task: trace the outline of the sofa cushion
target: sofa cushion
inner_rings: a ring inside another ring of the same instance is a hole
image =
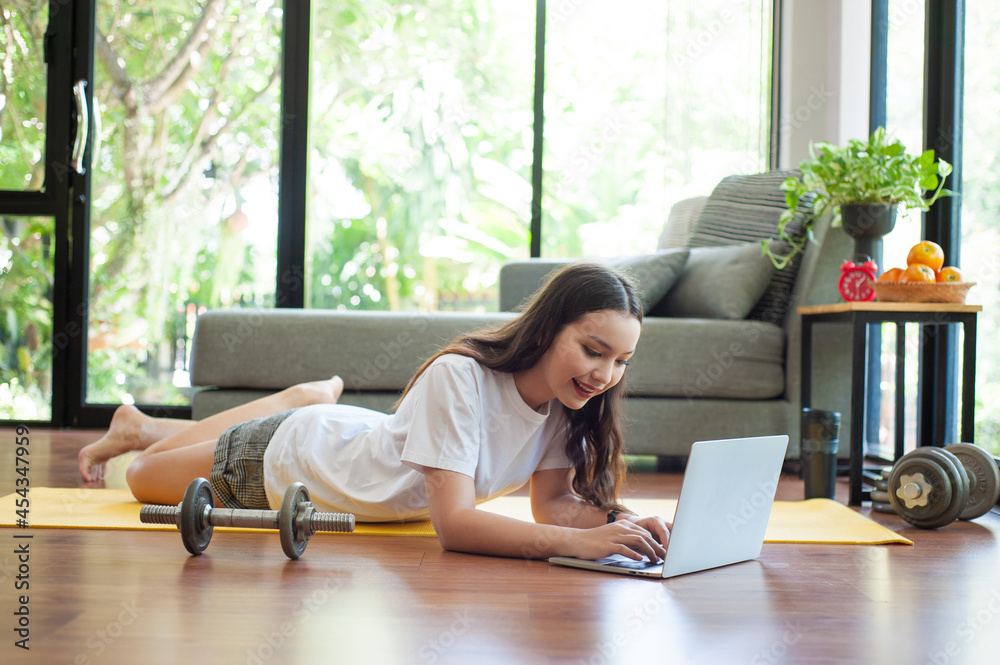
[[[510,261],[506,262],[501,266],[499,276],[499,311],[504,312],[513,312],[523,305],[544,283],[549,273],[557,268],[567,264],[569,260],[565,259],[531,258],[532,259]]]
[[[786,208],[785,193],[780,188],[783,181],[790,176],[799,174],[795,171],[773,171],[767,173],[726,177],[716,187],[702,209],[689,242],[688,247],[728,245],[764,240],[776,237],[778,219]],[[782,324],[788,311],[792,292],[801,262],[800,254],[783,269],[774,271],[769,286],[748,316],[752,318]],[[798,213],[787,228],[790,235],[801,238],[804,232],[801,222],[809,212],[812,197],[804,197],[799,206]]]
[[[400,391],[423,362],[459,334],[501,324],[516,315],[500,313],[485,314],[440,312],[428,313],[343,311],[278,309],[274,310],[211,310],[199,317],[195,329],[191,362],[191,383],[196,386],[236,387],[250,389],[279,389],[305,381],[324,379],[338,373],[345,382],[345,389]]]
[[[759,243],[753,242],[736,245],[691,249],[686,266],[677,283],[648,313],[653,316],[744,319],[754,307],[770,283],[774,267],[769,258],[762,255]]]
[[[679,201],[672,205],[663,229],[658,240],[657,250],[688,247],[688,242],[693,232],[695,223],[708,198],[707,196],[697,196]]]
[[[644,313],[649,314],[652,308],[664,297],[681,275],[689,258],[690,249],[671,249],[649,254],[632,256],[607,260],[610,264],[632,277],[635,282],[644,306]]]
[[[646,313],[657,303],[676,281],[688,259],[689,249],[671,249],[653,253],[613,258],[596,257],[592,260],[610,265],[629,274],[635,281]],[[569,263],[568,259],[552,259],[535,258],[526,260],[507,262],[500,268],[500,311],[516,311],[543,285],[552,271]]]
[[[770,399],[783,395],[785,390],[784,358],[785,336],[783,328],[771,323],[747,320],[700,319],[648,317],[644,321],[638,345],[626,373],[626,388],[632,395],[688,398],[753,399]]]

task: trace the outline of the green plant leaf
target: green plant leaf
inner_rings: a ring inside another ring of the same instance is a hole
[[[895,157],[904,153],[905,153],[905,146],[901,143],[897,142],[892,144],[885,149],[884,154],[889,157]]]
[[[790,178],[783,183],[787,210],[780,216],[777,228],[777,239],[789,242],[792,254],[777,259],[773,253],[768,253],[776,266],[782,267],[797,253],[804,250],[805,242],[797,243],[786,234],[786,227],[793,217],[803,197],[813,193],[812,214],[802,222],[807,239],[813,242],[813,226],[818,218],[829,213],[835,226],[840,224],[840,204],[860,202],[877,202],[902,205],[914,209],[927,210],[938,198],[955,194],[943,188],[944,178],[951,173],[951,165],[943,160],[935,160],[934,149],[928,149],[916,156],[907,155],[905,145],[899,140],[889,140],[883,127],[878,127],[866,141],[851,139],[843,147],[822,141],[810,145],[809,158],[800,164],[801,180]]]
[[[920,183],[920,187],[929,190],[935,189],[938,185],[939,180],[936,174],[931,173],[921,178]]]

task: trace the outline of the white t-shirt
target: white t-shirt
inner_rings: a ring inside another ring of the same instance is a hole
[[[572,466],[564,451],[567,422],[563,405],[553,400],[536,413],[519,395],[512,374],[494,371],[463,355],[449,354],[438,358],[421,376],[394,414],[389,415],[349,405],[316,405],[298,409],[276,429],[264,456],[264,484],[270,507],[279,508],[286,488],[295,481],[304,483],[317,510],[354,513],[358,521],[402,521],[429,518],[423,473],[424,466],[449,470],[473,477],[477,503],[508,493],[524,485],[535,471]]]

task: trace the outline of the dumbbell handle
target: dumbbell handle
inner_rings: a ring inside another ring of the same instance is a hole
[[[220,508],[206,506],[202,521],[205,526],[265,529],[279,529],[279,511]],[[301,528],[310,534],[322,531],[329,532],[352,532],[355,525],[355,518],[353,514],[345,513],[326,513],[313,511],[311,502],[297,504],[296,513],[297,521],[300,516],[304,519]],[[146,505],[140,509],[140,521],[144,523],[157,524],[171,524],[179,526],[180,522],[181,510],[180,506]]]

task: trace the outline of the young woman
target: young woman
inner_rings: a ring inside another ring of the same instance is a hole
[[[143,450],[127,468],[127,480],[136,499],[147,503],[178,504],[193,477],[209,477],[220,504],[240,508],[269,508],[280,504],[285,487],[296,481],[305,483],[318,510],[355,513],[358,522],[431,519],[444,549],[495,555],[541,557],[561,555],[595,559],[618,553],[633,559],[662,559],[669,525],[659,517],[637,518],[618,503],[625,472],[621,418],[622,379],[641,332],[642,307],[633,283],[621,273],[594,263],[574,263],[558,271],[524,308],[522,315],[498,328],[461,336],[426,362],[411,380],[391,416],[337,403],[344,383],[338,378],[300,385],[195,423],[148,418],[130,406],[118,411],[107,436],[80,451],[81,474],[88,479],[101,475],[104,461],[127,450]],[[529,481],[534,524],[478,510],[477,503],[511,492]]]

